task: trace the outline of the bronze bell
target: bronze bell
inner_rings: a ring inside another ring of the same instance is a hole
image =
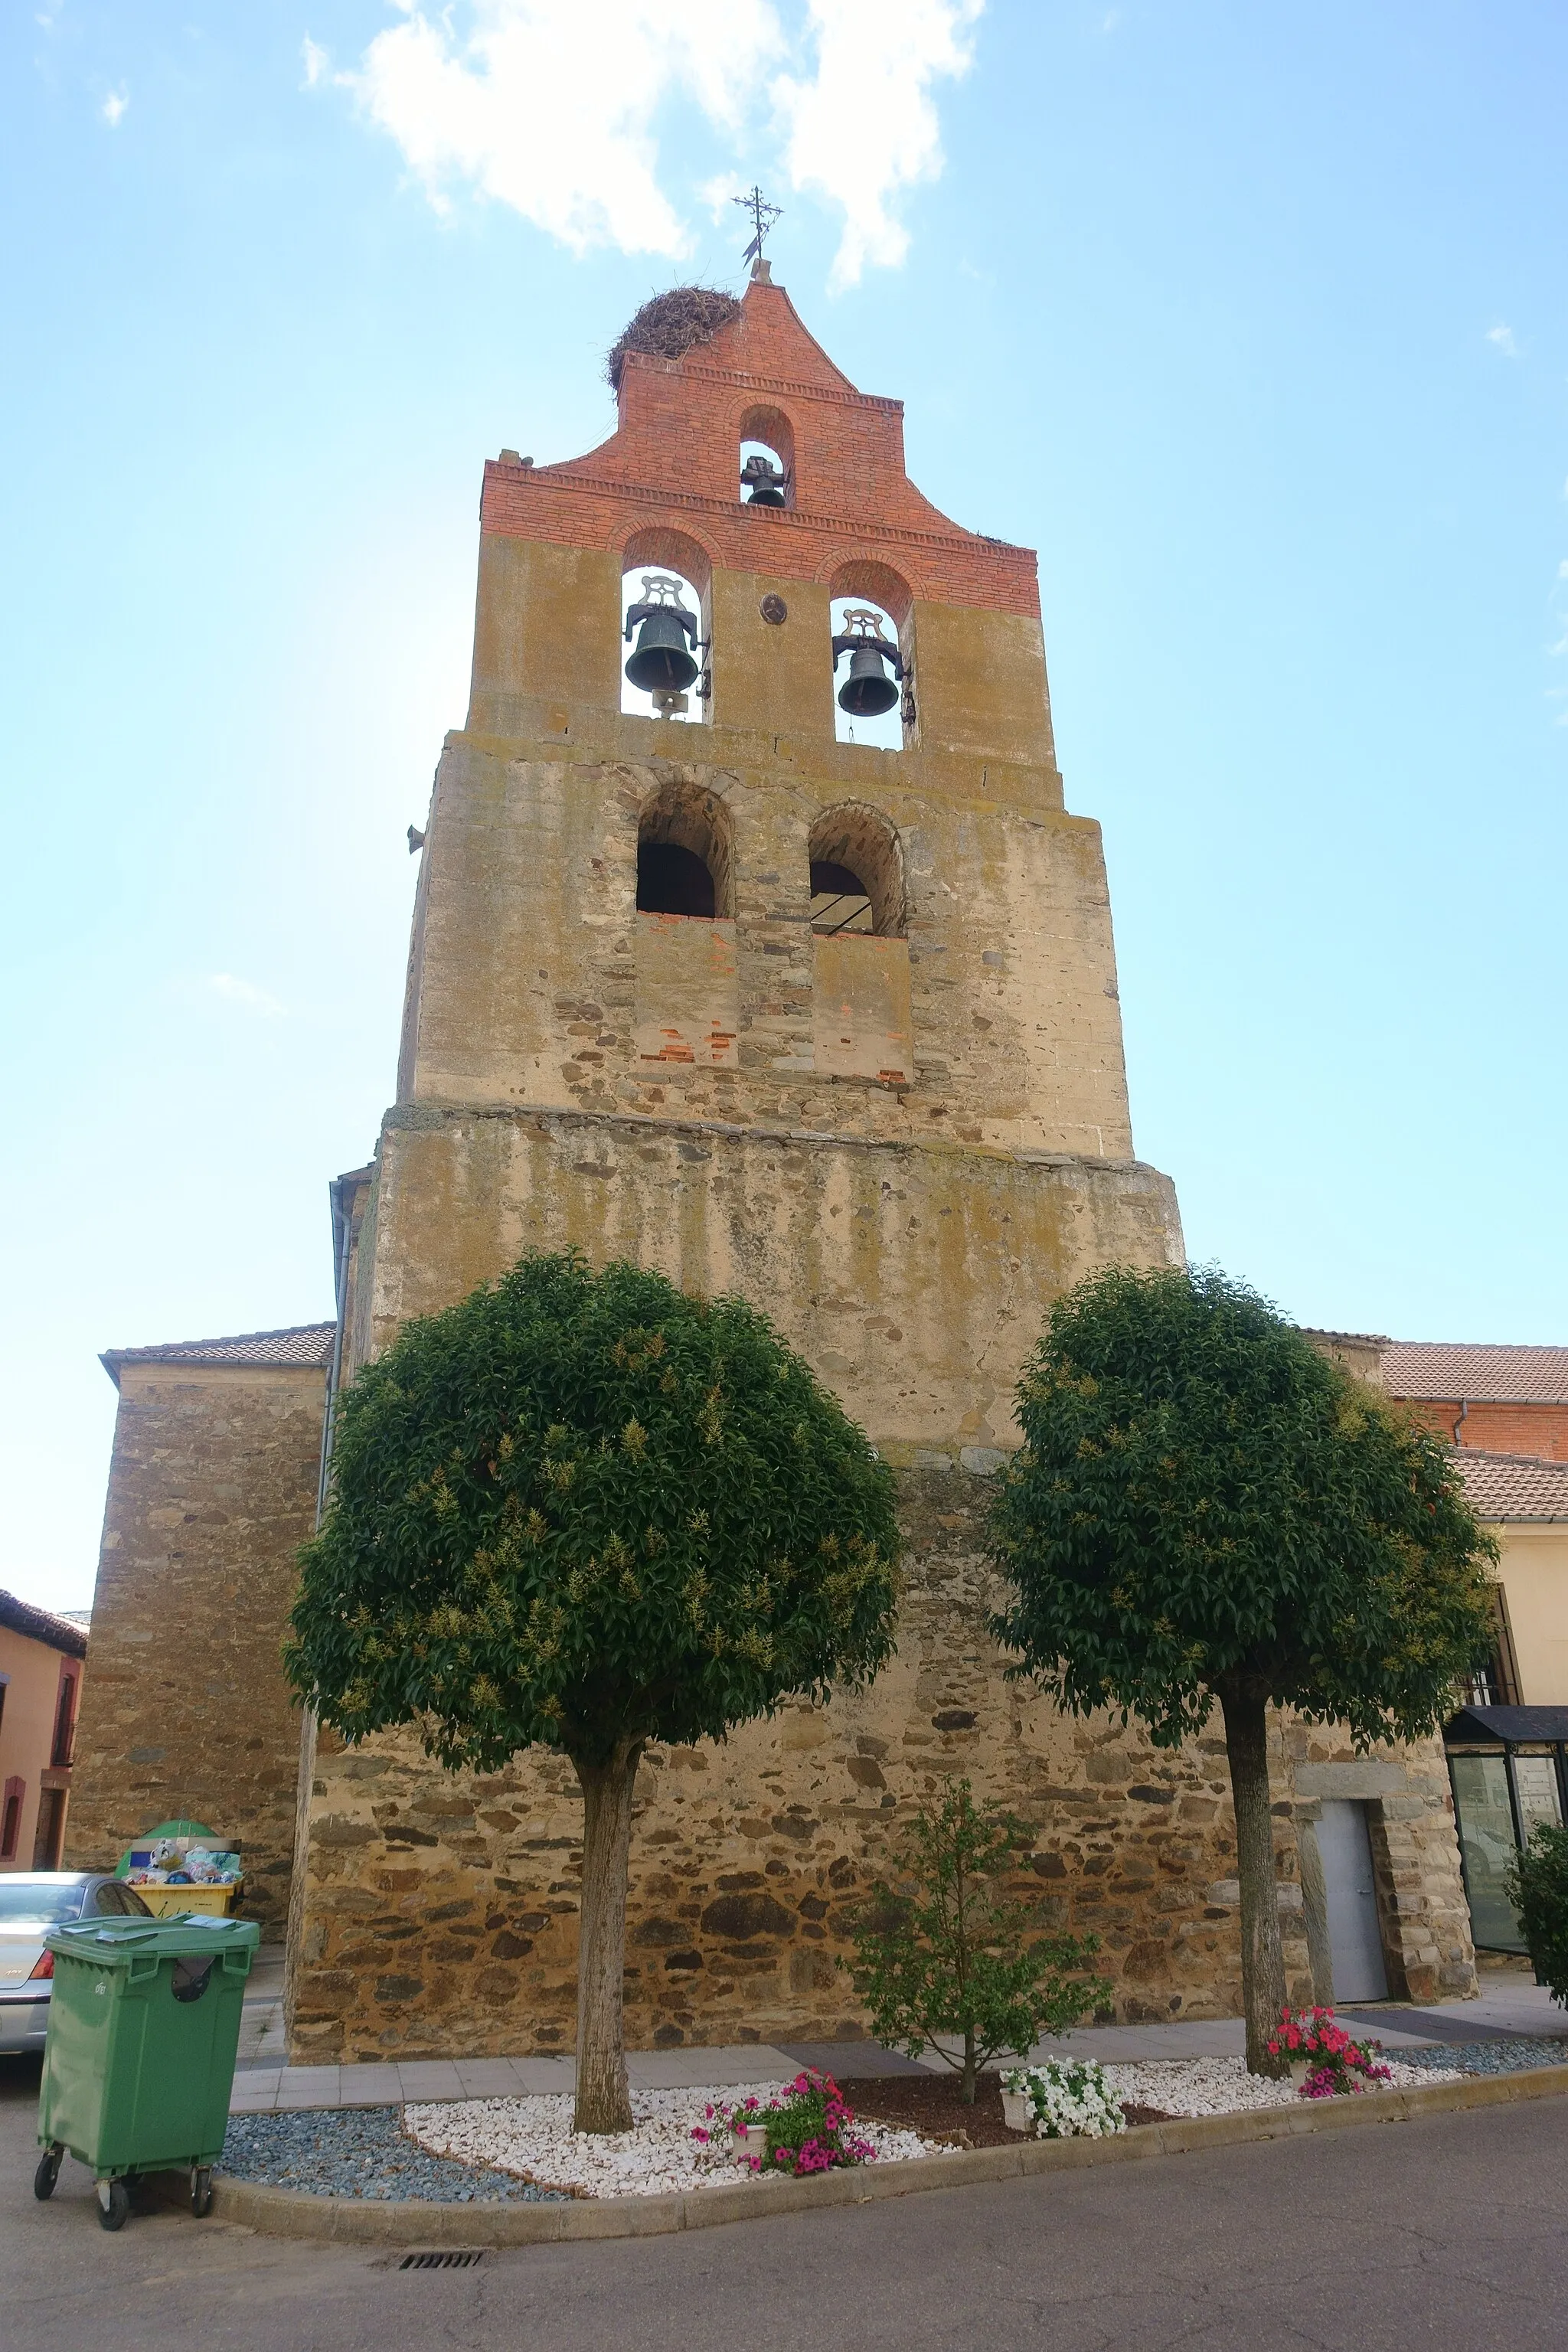
[[[784,491],[787,475],[774,467],[765,456],[752,453],[746,460],[742,469],[741,478],[742,487],[749,489],[748,504],[778,509],[787,505]]]
[[[899,699],[899,688],[884,670],[884,655],[869,641],[852,651],[848,676],[837,697],[840,708],[852,716],[868,718],[879,715],[890,709]]]
[[[899,686],[893,681],[904,679],[904,665],[898,648],[882,636],[879,614],[871,607],[849,607],[845,611],[846,631],[833,638],[832,646],[835,667],[843,652],[850,654],[849,674],[837,697],[839,707],[853,717],[871,718],[888,711],[899,699]]]
[[[623,634],[629,643],[634,626],[637,628],[637,646],[624,667],[626,677],[637,688],[652,695],[679,693],[698,678],[699,666],[693,652],[697,638],[697,620],[679,601],[680,582],[668,575],[644,575],[644,598],[629,607]]]

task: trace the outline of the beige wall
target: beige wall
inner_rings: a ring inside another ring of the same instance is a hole
[[[0,1871],[31,1871],[41,1791],[45,1785],[68,1787],[69,1772],[53,1768],[51,1761],[63,1653],[0,1623],[0,1675],[7,1677],[0,1719],[0,1793],[5,1782],[16,1777],[26,1784],[15,1851],[0,1857]],[[85,1672],[85,1662],[70,1662],[78,1675]]]
[[[600,1112],[702,1117],[889,1137],[945,1136],[984,1145],[1127,1160],[1132,1154],[1109,902],[1098,826],[1063,813],[1054,774],[933,754],[888,752],[819,740],[799,747],[629,718],[578,727],[568,743],[451,737],[439,769],[426,842],[404,1067],[404,1100],[443,1104],[573,1106]],[[910,1076],[844,1075],[817,1066],[816,955],[810,925],[809,840],[814,823],[846,802],[880,816],[898,837],[907,902]],[[635,912],[638,824],[644,812],[670,793],[717,805],[732,841],[733,973],[712,1001],[713,1018],[736,1021],[735,1048],[681,1066],[651,1062],[644,1050],[650,1033],[691,1022],[690,979],[669,963],[658,927]]]
[[[93,1608],[93,1665],[80,1717],[67,1853],[73,1866],[110,1868],[135,1837],[164,1818],[192,1817],[244,1843],[246,1914],[278,1927],[288,1911],[300,1724],[284,1685],[279,1652],[294,1587],[296,1549],[313,1529],[325,1387],[321,1370],[123,1364],[103,1537]]]
[[[945,1773],[968,1773],[982,1801],[1016,1811],[1033,1833],[1014,1884],[1043,1928],[1097,1936],[1117,2015],[1130,2021],[1233,2016],[1241,1999],[1237,1862],[1223,1733],[1217,1721],[1173,1754],[1105,1717],[1076,1721],[1005,1676],[984,1619],[1001,1597],[981,1548],[990,1475],[933,1452],[898,1476],[910,1570],[897,1656],[866,1692],[744,1727],[725,1742],[651,1749],[638,1776],[628,1895],[626,2032],[630,2047],[855,2036],[864,2029],[845,1973],[851,1909],[888,1867],[893,1840]],[[491,1775],[437,1773],[403,1735],[372,1739],[350,1754],[324,1737],[314,1752],[310,1861],[290,1990],[297,2061],[568,2050],[574,2040],[582,1801],[569,1763],[534,1749]],[[1274,1717],[1269,1738],[1280,1914],[1291,2000],[1314,1999],[1297,1825],[1333,1795],[1368,1801],[1393,1990],[1423,2000],[1473,1990],[1472,1954],[1449,1815],[1446,1769],[1436,1742],[1356,1758],[1343,1734]]]
[[[1502,1553],[1498,1572],[1503,1585],[1520,1681],[1521,1704],[1568,1706],[1568,1524],[1521,1522],[1493,1527]]]

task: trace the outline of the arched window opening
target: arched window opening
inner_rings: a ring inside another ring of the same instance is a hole
[[[701,599],[689,579],[669,569],[628,572],[623,583],[622,639],[630,649],[623,664],[621,709],[627,715],[700,721],[706,717],[710,684]]]
[[[761,405],[747,409],[740,420],[740,495],[743,503],[767,509],[795,507],[795,438],[788,416],[774,407]]]
[[[637,908],[639,913],[671,915],[710,921],[732,913],[730,900],[731,860],[729,813],[714,795],[667,785],[643,812],[638,829]]]
[[[830,604],[832,628],[835,734],[837,740],[895,750],[904,748],[913,718],[912,690],[897,626],[886,607],[862,595],[834,596]]]
[[[852,802],[821,813],[809,836],[812,929],[819,937],[850,934],[902,935],[907,925],[902,850],[896,830],[876,810]]]

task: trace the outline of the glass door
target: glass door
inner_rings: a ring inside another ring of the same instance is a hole
[[[1505,1874],[1517,1849],[1507,1758],[1500,1754],[1454,1754],[1450,1758],[1460,1846],[1475,1943],[1480,1948],[1522,1952],[1526,1948],[1518,1917],[1506,1892]],[[1526,1762],[1552,1763],[1550,1759],[1522,1759]]]

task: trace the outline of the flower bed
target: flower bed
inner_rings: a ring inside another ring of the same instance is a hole
[[[737,2154],[727,2125],[715,2135],[714,2125],[752,2096],[763,2111],[783,2094],[777,2083],[725,2088],[631,2092],[634,2130],[617,2135],[578,2135],[573,2130],[574,2101],[569,2095],[547,2094],[511,2098],[407,2105],[403,2126],[413,2140],[431,2154],[581,2198],[648,2196],[736,2183],[755,2168]],[[933,2143],[910,2131],[871,2122],[853,2125],[853,2136],[867,2150],[862,2161],[900,2161],[937,2152]],[[762,2177],[784,2177],[795,2167],[763,2165]],[[816,2128],[802,2135],[800,2147],[821,2136]],[[824,2168],[814,2160],[804,2170]]]
[[[1248,2074],[1242,2056],[1175,2061],[1107,2063],[1103,2071],[1118,2099],[1170,2116],[1201,2116],[1298,2104],[1299,2094],[1292,2081]],[[1384,2058],[1390,2080],[1378,2087],[1407,2087],[1432,2081],[1431,2072],[1393,2058]]]

